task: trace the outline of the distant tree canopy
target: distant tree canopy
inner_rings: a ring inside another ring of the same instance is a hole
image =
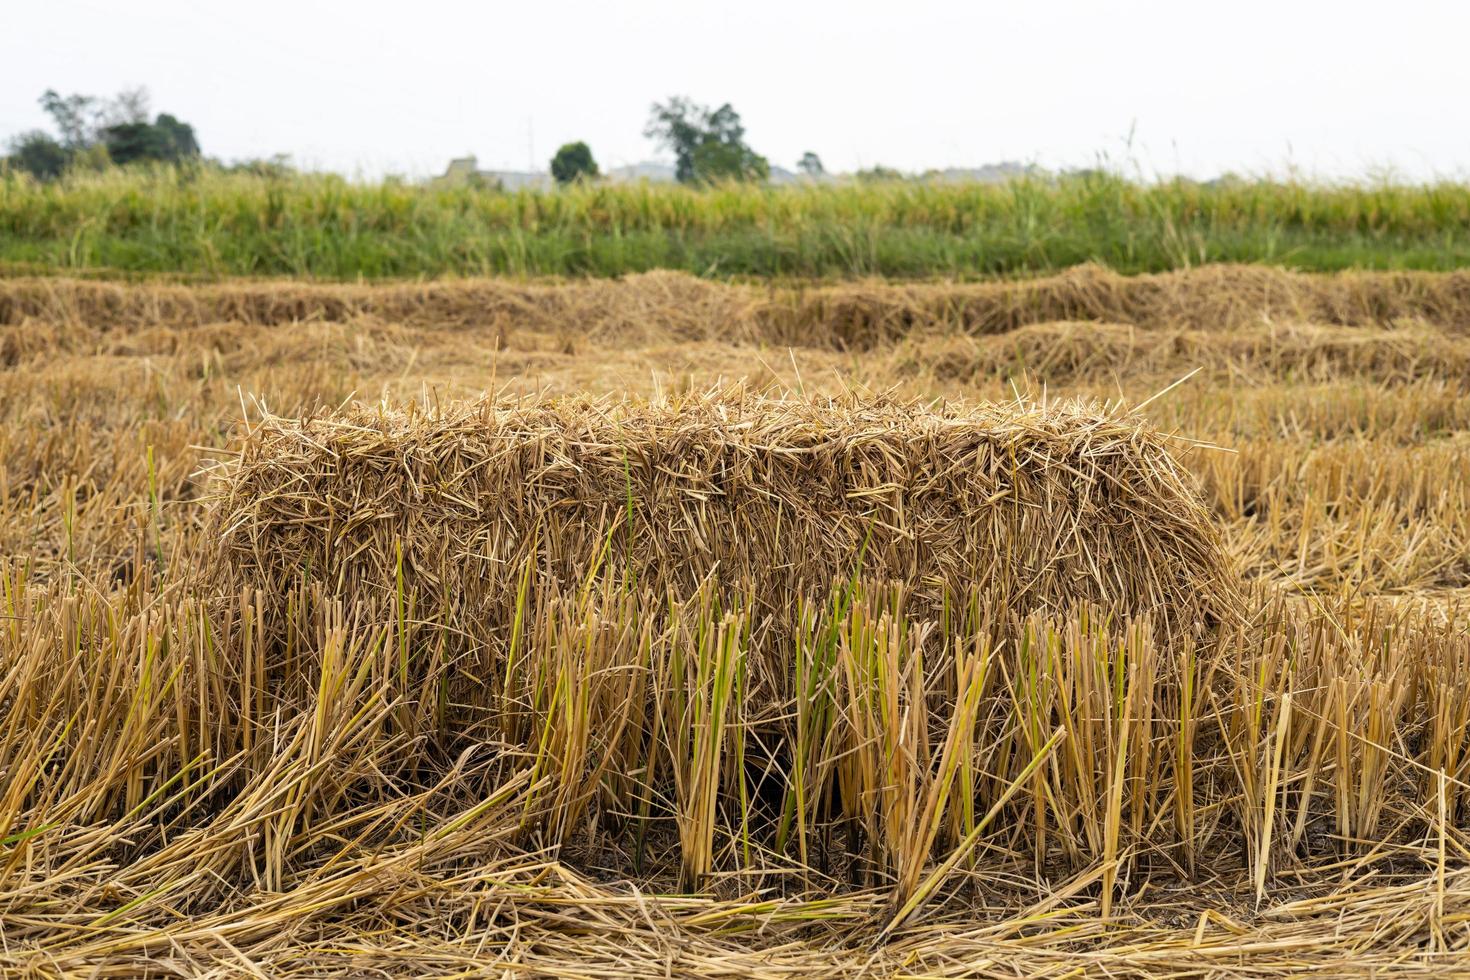
[[[676,178],[683,183],[705,183],[721,180],[762,180],[769,176],[769,165],[766,159],[753,151],[744,141],[744,129],[738,113],[727,103],[714,110],[683,97],[674,96],[665,103],[654,103],[644,136],[655,139],[676,155]]]
[[[192,128],[169,114],[160,114],[153,123],[141,122],[128,122],[107,127],[102,134],[110,159],[119,166],[139,161],[176,162],[200,156],[200,150]]]
[[[11,140],[8,164],[41,180],[55,179],[71,167],[82,165],[102,165],[109,161],[121,165],[143,161],[176,163],[200,157],[200,148],[192,127],[167,113],[160,114],[150,123],[149,96],[145,88],[127,89],[111,99],[74,93],[65,97],[49,89],[38,100],[55,126],[56,136],[38,130],[23,134]]]
[[[565,144],[559,148],[550,163],[551,174],[558,184],[564,185],[572,183],[579,179],[589,179],[597,177],[599,173],[598,166],[588,145],[582,140]]]
[[[65,170],[70,160],[70,154],[64,146],[49,134],[39,130],[35,130],[17,135],[9,142],[10,154],[8,161],[11,166],[28,173],[40,180],[50,180],[60,176]]]
[[[826,171],[820,158],[815,152],[807,151],[802,156],[797,165],[798,169],[803,173],[812,177],[822,176]]]
[[[98,132],[104,124],[104,111],[96,97],[74,94],[64,97],[49,88],[41,97],[39,101],[46,113],[50,115],[60,137],[61,145],[73,152],[86,148],[96,142]]]

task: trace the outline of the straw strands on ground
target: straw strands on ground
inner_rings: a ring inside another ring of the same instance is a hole
[[[371,286],[242,281],[210,286],[136,285],[49,278],[0,279],[0,324],[17,324],[29,318],[106,327],[189,326],[225,321],[261,325],[370,317],[391,323],[488,329],[511,336],[517,330],[567,331],[606,342],[661,337],[684,340],[715,339],[864,349],[925,330],[977,335],[1004,333],[1028,324],[1075,320],[1219,331],[1271,321],[1364,326],[1423,319],[1463,334],[1470,326],[1470,273],[1356,272],[1311,275],[1264,267],[1220,265],[1152,275],[1124,276],[1089,265],[1046,277],[979,283],[740,284],[712,282],[681,273],[651,272],[614,280],[527,281],[474,279]]]
[[[5,859],[0,871],[5,968],[42,975],[231,972],[416,975],[486,968],[557,975],[644,975],[659,965],[676,975],[996,975],[1021,963],[1032,974],[1212,975],[1233,967],[1265,974],[1306,965],[1343,973],[1396,963],[1451,970],[1470,942],[1466,818],[1470,786],[1470,638],[1414,612],[1268,600],[1251,619],[1198,646],[1161,645],[1148,630],[1088,613],[1016,620],[980,603],[943,621],[912,615],[896,594],[861,585],[811,608],[779,678],[740,604],[707,592],[675,606],[606,583],[528,605],[498,673],[447,689],[446,629],[402,606],[384,623],[351,613],[315,585],[292,590],[285,643],[266,641],[259,593],[221,604],[140,583],[116,597],[63,583],[35,584],[14,564],[1,574],[0,691],[9,709],[0,744]],[[773,687],[784,680],[794,694],[776,704]]]
[[[39,976],[1097,976],[1461,975],[1470,949],[1470,630],[1463,333],[1453,322],[1333,325],[1141,326],[1038,326],[990,338],[920,332],[864,353],[815,347],[774,356],[757,345],[626,334],[484,330],[385,321],[347,310],[341,322],[244,323],[78,321],[62,302],[0,330],[0,973]],[[734,408],[679,394],[684,415],[629,423],[651,407],[591,398],[317,412],[358,392],[439,390],[688,391],[743,375],[809,392]],[[1218,600],[1227,590],[1169,591],[1167,573],[1115,567],[1130,528],[1177,550],[1210,523],[1252,584],[1223,623],[1179,611]],[[927,527],[967,520],[1015,535],[1076,577],[977,576]],[[915,509],[934,473],[1014,447],[1017,461],[945,479],[943,494],[1016,486],[1040,514],[1074,514],[1097,567],[1005,501]],[[1048,407],[966,410],[952,396],[1016,399],[991,370],[1055,382]],[[792,520],[831,510],[843,554],[791,538]],[[863,384],[951,404],[813,402]],[[1101,415],[1061,400],[1058,393],[1148,402],[1132,416]],[[468,464],[496,447],[523,485],[499,484]],[[784,432],[830,448],[753,463]],[[707,454],[681,468],[649,446],[665,437]],[[1228,451],[1191,451],[1139,423],[1142,418]],[[1155,371],[1208,368],[1161,398]],[[754,515],[780,511],[780,534],[747,540]],[[287,415],[241,418],[242,389]],[[120,287],[122,311],[171,286]],[[727,532],[696,545],[700,516],[720,515]],[[725,508],[723,473],[741,473],[740,510]],[[765,292],[672,278],[717,296]],[[1157,579],[1167,603],[1118,588]],[[755,492],[765,481],[802,487],[774,501]],[[450,558],[497,554],[473,576]],[[551,512],[534,537],[509,521]],[[222,286],[186,291],[202,311]],[[247,473],[265,497],[229,491]],[[596,528],[574,535],[563,509]],[[374,287],[372,300],[424,286]]]
[[[1278,380],[1312,383],[1353,376],[1399,387],[1442,376],[1462,390],[1470,390],[1470,333],[1459,337],[1438,329],[1410,323],[1391,328],[1262,323],[1223,331],[1160,327],[1147,329],[1116,323],[1065,321],[1025,325],[1007,333],[976,337],[954,334],[917,334],[893,347],[893,369],[903,377],[929,376],[944,384],[1014,378],[1065,386],[1099,378],[1181,376],[1195,369],[1242,385],[1259,385]]]

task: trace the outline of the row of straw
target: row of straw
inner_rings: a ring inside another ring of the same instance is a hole
[[[1464,273],[1369,272],[1308,274],[1261,266],[1216,265],[1149,275],[1126,276],[1086,264],[1046,277],[978,283],[899,283],[881,281],[834,284],[752,285],[707,281],[682,273],[656,271],[614,280],[530,281],[479,279],[379,285],[334,285],[268,281],[186,286],[18,277],[0,281],[0,325],[32,319],[110,327],[202,325],[224,321],[263,325],[372,318],[398,323],[554,332],[576,323],[582,334],[608,341],[642,337],[753,340],[784,344],[868,347],[928,329],[977,335],[1004,333],[1028,324],[1080,320],[1219,331],[1271,321],[1367,326],[1421,319],[1460,333],[1470,326],[1470,276]]]

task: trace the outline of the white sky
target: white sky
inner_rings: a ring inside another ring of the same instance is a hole
[[[206,154],[229,159],[288,152],[301,164],[361,175],[436,173],[450,157],[474,152],[484,168],[543,169],[558,143],[585,138],[604,167],[664,156],[641,134],[651,102],[679,93],[713,105],[729,100],[742,115],[752,147],[787,169],[810,148],[834,171],[880,163],[910,170],[1015,159],[1050,166],[1087,165],[1100,153],[1137,162],[1144,174],[1299,171],[1317,177],[1355,177],[1391,168],[1401,177],[1466,177],[1470,160],[1470,0],[1214,0],[1010,0],[1004,3],[924,0],[702,3],[691,0],[525,0],[515,3],[156,0],[0,0],[0,139],[47,123],[36,102],[44,88],[102,94],[141,84],[151,89],[154,107],[193,123]]]

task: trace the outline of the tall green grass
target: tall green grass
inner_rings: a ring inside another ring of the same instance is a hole
[[[1316,270],[1359,268],[1449,269],[1470,266],[1470,185],[1336,185],[1262,181],[1205,185],[1184,180],[1144,185],[1107,174],[996,185],[903,183],[794,188],[735,185],[703,189],[664,185],[586,186],[557,191],[504,193],[471,188],[427,187],[398,182],[356,183],[325,174],[272,177],[204,171],[114,171],[39,184],[17,174],[0,175],[0,271],[55,271],[198,276],[273,275],[334,279],[487,275],[611,276],[657,268],[733,277],[978,277],[1045,272],[1092,260],[1124,272],[1158,271],[1209,262],[1263,262]]]

